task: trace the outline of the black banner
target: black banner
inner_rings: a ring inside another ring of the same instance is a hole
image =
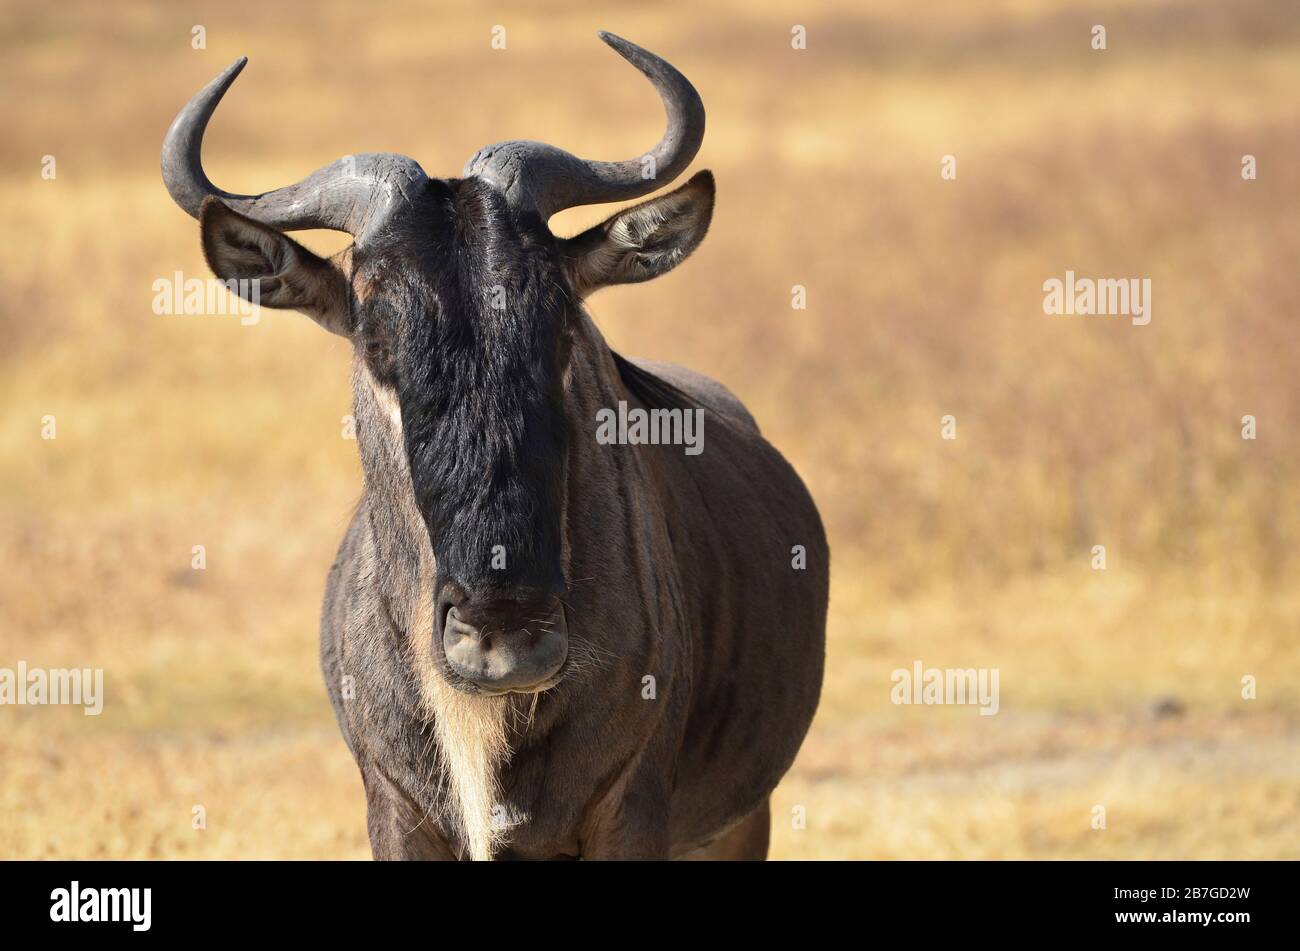
[[[917,863],[619,864],[557,863],[546,869],[515,864],[428,864],[237,862],[0,862],[0,908],[7,934],[64,934],[79,940],[196,936],[208,939],[282,933],[303,937],[374,936],[392,929],[437,928],[444,924],[497,937],[524,937],[533,931],[530,920],[550,931],[577,926],[594,911],[648,924],[686,920],[719,927],[779,921],[820,930],[835,922],[869,934],[914,931],[918,941],[941,937],[981,939],[1051,934],[1125,934],[1232,941],[1259,926],[1281,928],[1291,916],[1282,903],[1291,890],[1296,868],[1288,863],[1203,862]]]

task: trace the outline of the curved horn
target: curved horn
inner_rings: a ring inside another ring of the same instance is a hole
[[[673,66],[651,52],[603,30],[598,36],[645,75],[661,95],[667,116],[667,128],[660,142],[647,155],[620,162],[589,161],[545,143],[517,140],[498,143],[479,150],[465,165],[464,176],[477,175],[503,190],[511,206],[535,209],[544,220],[562,209],[589,204],[626,200],[646,195],[677,177],[692,161],[702,142],[706,116],[700,97],[689,81]]]
[[[216,188],[204,173],[201,162],[201,148],[205,129],[219,102],[247,63],[247,57],[241,57],[194,96],[175,118],[165,137],[161,158],[163,180],[173,200],[195,219],[205,198],[212,196],[244,215],[281,230],[324,228],[346,232],[358,239],[382,220],[393,203],[408,200],[414,186],[427,179],[419,165],[407,157],[390,153],[372,153],[346,157],[318,170],[298,183],[258,195],[238,195]]]

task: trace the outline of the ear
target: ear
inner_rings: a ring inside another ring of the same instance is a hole
[[[229,209],[216,198],[208,197],[202,204],[199,218],[204,256],[211,270],[220,280],[238,282],[232,289],[251,302],[275,308],[293,309],[302,312],[332,332],[348,337],[351,327],[350,289],[347,278],[338,267],[277,230]]]
[[[643,282],[670,271],[695,250],[705,236],[711,220],[715,195],[713,174],[706,170],[698,173],[684,185],[668,194],[620,211],[602,223],[561,243],[566,272],[580,298],[605,285]]]

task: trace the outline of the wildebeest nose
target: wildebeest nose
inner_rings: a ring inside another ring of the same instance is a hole
[[[467,602],[449,608],[445,614],[442,641],[447,662],[454,673],[488,693],[529,692],[547,684],[561,668],[567,655],[567,632],[563,610],[554,600],[544,605],[507,601],[481,603]]]

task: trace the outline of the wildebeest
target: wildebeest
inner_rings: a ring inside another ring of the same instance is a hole
[[[354,344],[352,384],[365,491],[329,574],[321,628],[321,658],[329,695],[367,791],[369,837],[376,858],[763,858],[768,850],[770,794],[792,762],[814,714],[822,681],[829,553],[817,510],[797,474],[764,438],[745,407],[718,382],[676,365],[627,360],[611,351],[581,302],[598,287],[649,280],[674,268],[698,246],[710,224],[716,187],[706,170],[668,194],[628,207],[573,238],[552,235],[547,219],[565,207],[640,198],[683,173],[702,143],[705,111],[695,88],[667,61],[606,32],[601,38],[649,78],[665,104],[668,131],[648,154],[625,162],[586,161],[548,144],[510,140],[478,150],[457,179],[430,179],[411,158],[383,152],[345,157],[290,186],[251,197],[213,187],[199,161],[203,133],[214,109],[247,60],[239,60],[191,99],[166,134],[161,163],[169,194],[200,223],[205,260],[220,279],[256,279],[262,304],[301,311]],[[668,424],[687,411],[703,410],[703,452],[688,453],[679,445],[596,439],[597,419],[622,403]],[[327,260],[283,233],[308,227],[347,231],[354,243]]]

